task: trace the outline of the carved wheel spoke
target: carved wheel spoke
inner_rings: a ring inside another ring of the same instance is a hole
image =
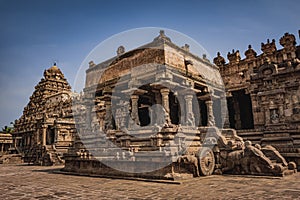
[[[209,148],[204,148],[200,150],[199,155],[199,166],[200,166],[199,170],[201,174],[201,175],[206,176],[211,175],[213,173],[215,166],[215,160],[213,151]]]

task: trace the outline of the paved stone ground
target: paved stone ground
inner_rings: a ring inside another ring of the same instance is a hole
[[[290,176],[282,178],[247,177],[237,176],[219,176],[201,177],[186,181],[179,185],[148,182],[88,177],[57,174],[52,172],[60,167],[23,166],[9,165],[0,165],[0,199],[39,199],[41,200],[46,199],[107,199],[300,199],[300,173]]]

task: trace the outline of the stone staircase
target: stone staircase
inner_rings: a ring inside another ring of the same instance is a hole
[[[60,165],[64,164],[64,161],[61,157],[59,153],[57,152],[56,148],[52,145],[46,145],[46,150],[47,154],[46,155],[46,160],[44,161],[49,162],[46,164],[51,165]]]
[[[278,151],[274,147],[270,146],[266,146],[262,148],[261,149],[261,150],[264,154],[271,162],[273,166],[279,167],[282,172],[281,176],[289,175],[294,173],[297,172],[297,167],[295,163],[293,162],[289,162],[289,164]]]
[[[54,165],[59,165],[64,164],[64,161],[62,159],[60,155],[55,148],[51,145],[41,146],[43,145],[38,145],[31,147],[31,148],[24,151],[22,157],[25,163],[37,165],[49,166]]]

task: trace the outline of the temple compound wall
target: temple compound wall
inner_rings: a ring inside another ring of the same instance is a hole
[[[271,42],[268,38],[267,43],[261,43],[261,47],[262,53],[258,55],[254,49],[249,45],[248,50],[245,51],[245,58],[241,59],[240,51],[233,50],[227,54],[228,64],[219,52],[213,62],[220,68],[220,72],[222,76],[226,90],[226,95],[229,114],[230,127],[235,128],[240,136],[257,144],[266,145],[270,144],[277,148],[282,155],[289,160],[293,160],[300,164],[300,65],[300,46],[296,46],[296,37],[292,34],[286,33],[280,38],[279,42],[282,48],[278,50],[274,38]]]
[[[72,95],[71,88],[60,69],[55,65],[44,71],[44,76],[36,86],[34,91],[30,98],[29,102],[24,109],[23,114],[19,119],[15,120],[15,130],[13,134],[15,150],[22,154],[24,162],[46,165],[58,164],[63,162],[63,153],[65,153],[74,140],[74,134],[76,131],[74,121],[72,114]]]

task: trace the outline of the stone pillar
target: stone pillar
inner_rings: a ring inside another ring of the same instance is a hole
[[[252,93],[250,93],[251,100],[252,106],[252,108],[253,118],[254,127],[255,129],[260,122],[259,115],[259,109],[260,111],[259,106],[257,100],[257,95]]]
[[[40,133],[41,132],[37,131],[36,136],[36,144],[39,144],[40,142]]]
[[[101,113],[99,116],[99,123],[100,129],[99,127],[100,131],[103,131],[104,127],[103,129],[104,125],[104,118],[105,114]]]
[[[170,113],[169,106],[169,96],[168,96],[170,91],[169,90],[168,88],[165,88],[160,90],[162,97],[162,104],[164,108],[167,113]]]
[[[47,132],[46,126],[42,126],[42,145],[45,146],[46,144],[46,130]]]
[[[265,108],[265,125],[269,125],[270,123],[270,112],[269,108]]]
[[[220,96],[221,100],[220,98],[221,108],[221,112],[222,124],[224,128],[229,128],[230,126],[229,118],[228,114],[228,110],[226,97],[225,94]]]
[[[186,104],[186,117],[185,115],[186,121],[188,126],[195,126],[195,119],[194,117],[192,103],[193,95],[189,95],[191,94],[187,95],[184,97]]]
[[[110,101],[106,101],[105,106],[106,110],[105,115],[105,127],[106,131],[108,129],[113,129],[112,113],[111,108],[111,101],[109,100]]]
[[[279,107],[279,118],[280,122],[284,122],[285,117],[284,116],[284,109],[283,104],[280,104]]]
[[[131,117],[135,124],[138,125],[140,124],[139,120],[138,109],[138,102],[139,96],[137,95],[131,95],[131,104],[132,102],[131,109]]]
[[[161,100],[161,96],[159,92],[160,91],[153,91],[155,95],[155,104],[162,104]]]
[[[208,124],[206,125],[211,126],[215,126],[215,120],[213,110],[213,102],[212,100],[208,100],[204,103],[206,103],[207,108],[207,112]]]
[[[240,113],[239,103],[237,99],[238,98],[234,98],[234,100],[233,104],[235,113],[234,117],[235,121],[235,129],[239,129],[241,128],[241,124]]]
[[[153,90],[154,96],[154,104],[152,105],[155,105],[154,110],[150,107],[150,110],[149,110],[151,118],[151,125],[163,123],[161,119],[163,118],[160,116],[156,116],[160,113],[158,109],[158,106],[162,106],[162,97],[160,91],[156,90]]]
[[[171,122],[170,117],[169,99],[169,94],[170,90],[168,88],[164,88],[160,90],[162,97],[162,102],[163,108],[164,108],[166,113],[165,114],[165,122],[169,123]]]

